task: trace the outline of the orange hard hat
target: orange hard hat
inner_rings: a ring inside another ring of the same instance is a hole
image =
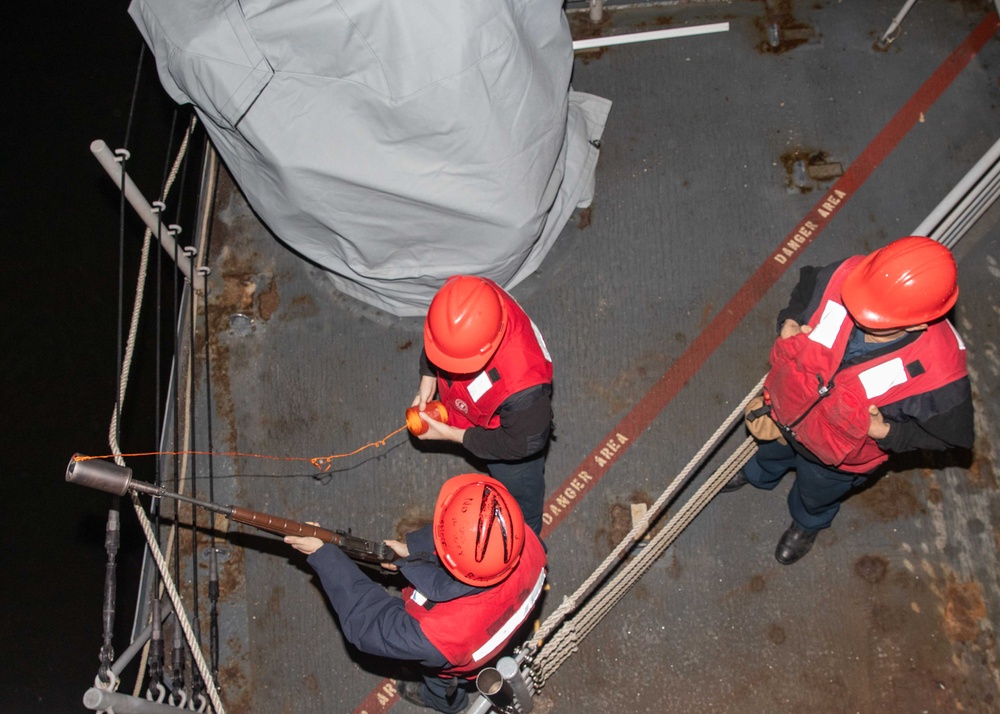
[[[464,474],[452,478],[445,482],[440,491],[434,513],[433,532],[437,554],[448,571],[461,582],[478,587],[489,587],[504,580],[516,567],[524,545],[525,525],[521,511],[516,501],[499,481],[483,474]]]
[[[475,276],[451,276],[432,299],[425,321],[424,330],[424,348],[428,358],[434,365],[445,371],[460,374],[476,372],[486,365],[499,346],[507,326],[507,308],[498,288],[491,282]]]
[[[958,297],[957,266],[949,249],[930,238],[919,236],[909,236],[897,240],[865,257],[846,279],[840,291],[844,305],[861,327],[872,329],[896,329],[927,323],[944,316],[954,305]]]

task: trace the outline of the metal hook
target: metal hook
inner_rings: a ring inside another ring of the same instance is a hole
[[[168,699],[169,704],[177,708],[185,708],[187,701],[187,693],[183,690],[173,690]]]
[[[162,703],[166,696],[166,689],[161,681],[156,684],[156,690],[158,690],[157,698],[153,699],[153,690],[147,687],[146,695],[146,699],[150,701],[154,701],[157,703]]]

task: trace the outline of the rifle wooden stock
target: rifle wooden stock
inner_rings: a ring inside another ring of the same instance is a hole
[[[304,523],[288,520],[237,506],[231,506],[232,511],[228,514],[230,519],[262,530],[281,535],[289,535],[305,537],[315,537],[327,543],[334,543],[337,536],[334,532]]]
[[[227,515],[230,519],[271,533],[304,537],[315,537],[326,543],[331,543],[338,546],[352,559],[364,562],[375,563],[391,562],[397,558],[397,554],[383,542],[370,541],[354,537],[345,533],[332,531],[308,524],[289,520],[237,506],[229,506]]]

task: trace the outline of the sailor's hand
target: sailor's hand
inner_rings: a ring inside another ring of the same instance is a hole
[[[303,537],[297,536],[284,536],[284,542],[289,544],[297,550],[307,555],[313,554],[323,546],[324,542],[318,538],[310,536]]]
[[[432,400],[437,390],[437,381],[435,377],[424,375],[421,378],[417,393],[411,405],[418,407],[422,411],[428,402]]]
[[[874,439],[883,439],[890,433],[890,423],[886,421],[877,406],[873,404],[869,406],[870,422],[868,430],[868,435]]]
[[[786,319],[782,324],[780,334],[780,339],[787,339],[801,333],[806,335],[812,331],[812,327],[808,325],[800,325],[797,321],[790,319]]]
[[[420,412],[419,416],[428,426],[428,430],[422,434],[415,437],[421,440],[440,440],[451,441],[457,443],[462,443],[464,437],[465,429],[452,426],[444,422],[434,419],[425,412]]]
[[[297,550],[307,555],[311,555],[324,545],[324,542],[318,538],[310,536],[303,537],[297,536],[284,536],[284,542],[291,545]],[[305,522],[309,525],[320,527],[318,522]]]
[[[409,557],[409,551],[407,545],[401,541],[390,539],[383,541],[401,558]],[[382,563],[381,566],[388,570],[396,571],[398,568],[394,563]]]

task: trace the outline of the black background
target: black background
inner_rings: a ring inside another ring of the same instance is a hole
[[[109,454],[107,435],[117,390],[120,194],[89,150],[90,141],[101,137],[113,149],[124,146],[142,40],[122,2],[47,3],[17,12],[5,29],[6,78],[2,111],[4,136],[0,229],[3,233],[2,445],[0,467],[3,488],[0,551],[0,709],[10,712],[83,712],[82,697],[97,673],[102,637],[102,611],[105,564],[104,533],[111,496],[64,482],[65,469],[73,453]],[[146,51],[128,143],[132,156],[127,169],[150,201],[159,194],[176,107],[159,86],[152,55]],[[156,450],[156,388],[155,276],[151,276],[146,313],[124,412],[121,441],[124,451]],[[143,537],[128,502],[122,502],[122,547],[118,559],[116,655],[126,647],[133,617]],[[143,229],[131,208],[126,206],[123,331],[130,317]],[[172,271],[163,265],[165,310],[162,354],[172,355]],[[197,181],[199,152],[194,152],[187,188]],[[132,464],[138,478],[151,479],[150,464]],[[178,199],[168,200],[168,223],[177,220]],[[122,691],[132,692],[134,667],[123,680]],[[190,114],[183,108],[175,120],[183,128]],[[161,378],[165,385],[170,365],[164,365]]]

